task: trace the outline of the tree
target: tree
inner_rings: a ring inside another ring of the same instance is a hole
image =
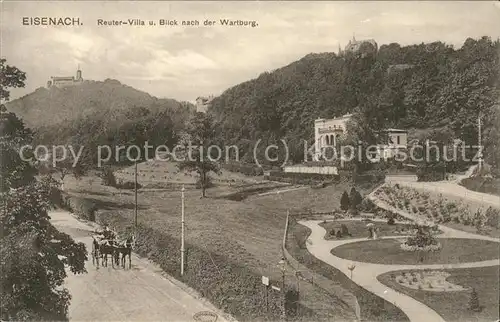
[[[10,96],[9,88],[17,88],[25,86],[24,82],[26,79],[26,74],[17,68],[6,64],[6,59],[0,57],[0,100],[9,100]]]
[[[347,212],[349,209],[350,205],[350,201],[348,193],[345,191],[344,191],[341,197],[340,204],[341,209]]]
[[[13,113],[9,113],[2,106],[0,124],[1,170],[2,190],[0,194],[2,209],[0,220],[0,259],[2,257],[0,299],[0,319],[5,320],[18,320],[22,321],[41,320],[66,320],[71,296],[63,284],[66,276],[65,265],[75,274],[84,273],[87,253],[84,243],[75,243],[69,235],[59,232],[50,222],[48,211],[52,205],[49,199],[52,188],[50,181],[35,179],[35,172],[32,164],[22,159],[19,152],[21,147],[31,142],[31,133]],[[8,87],[24,87],[24,74],[16,68],[5,65],[5,60],[0,60],[2,81],[1,98],[9,99]],[[23,156],[27,158],[33,152],[26,150]]]
[[[360,193],[353,187],[352,186],[350,193],[349,200],[350,198],[350,204],[351,210],[355,213],[357,213],[358,207],[361,203],[362,201],[362,197]]]
[[[479,301],[478,295],[475,289],[476,288],[473,288],[471,293],[468,305],[469,310],[471,310],[477,312],[481,311],[481,307]]]
[[[76,179],[80,179],[87,171],[90,165],[83,154],[79,155],[78,154],[80,150],[76,148],[76,146],[71,145],[63,147],[66,151],[66,156],[59,150],[56,151],[56,155],[49,155],[45,161],[40,161],[37,167],[39,172],[44,172],[51,175],[59,184],[60,189],[64,191],[64,179],[69,175],[73,175]],[[84,151],[83,146],[81,151]]]
[[[486,118],[484,134],[484,151],[485,161],[492,166],[492,174],[496,176],[500,176],[500,110],[500,99],[490,110]]]
[[[29,149],[20,150],[31,142],[32,134],[30,130],[25,128],[23,122],[13,113],[7,111],[4,105],[0,105],[0,192],[4,192],[9,190],[9,188],[16,188],[27,184],[33,181],[36,171],[32,164],[23,161],[22,156],[27,160],[32,158],[34,153]]]
[[[221,156],[214,156],[214,149],[208,149],[214,141],[215,128],[213,120],[210,115],[202,113],[196,113],[190,121],[187,131],[190,138],[190,143],[195,145],[196,150],[192,151],[193,146],[191,146],[187,154],[187,159],[179,163],[178,167],[181,171],[186,170],[192,172],[194,171],[198,173],[199,177],[199,184],[202,191],[202,198],[206,197],[206,190],[210,184],[210,171],[218,174],[220,173],[220,169],[217,163],[212,160]]]

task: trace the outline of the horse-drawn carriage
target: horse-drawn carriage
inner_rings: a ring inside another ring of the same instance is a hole
[[[101,260],[101,265],[107,268],[108,259],[108,255],[110,255],[112,267],[116,265],[125,268],[126,259],[128,255],[129,268],[131,268],[131,255],[135,240],[133,236],[131,235],[121,239],[117,238],[117,234],[109,230],[105,230],[102,232],[96,232],[92,236],[93,240],[92,245],[92,261],[99,269],[99,260]]]

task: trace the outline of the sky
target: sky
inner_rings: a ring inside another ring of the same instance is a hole
[[[443,41],[459,48],[468,37],[477,38],[485,35],[497,39],[500,35],[500,2],[454,2],[450,1],[428,2],[409,1],[321,2],[222,1],[196,2],[192,1],[176,2],[96,2],[92,1],[68,2],[1,2],[1,28],[0,55],[27,74],[26,88],[11,90],[11,100],[46,85],[51,76],[73,76],[80,65],[84,79],[99,80],[111,78],[156,96],[193,101],[199,96],[212,94],[217,96],[230,87],[291,63],[310,53],[337,52],[339,45],[343,48],[354,35],[357,40],[374,38],[379,46],[395,42],[404,45],[426,42]],[[140,19],[157,21],[161,19],[199,20],[202,26],[97,26],[97,19],[110,20]],[[22,26],[22,17],[67,17],[80,17],[81,26]],[[203,20],[217,20],[224,19],[256,20],[258,27],[203,26]]]

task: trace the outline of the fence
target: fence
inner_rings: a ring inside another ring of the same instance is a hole
[[[292,166],[285,166],[283,169],[284,172],[293,173],[309,173],[327,175],[338,175],[338,171],[337,167],[333,166],[312,166],[298,165],[294,165]]]

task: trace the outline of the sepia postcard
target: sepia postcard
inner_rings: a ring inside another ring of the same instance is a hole
[[[256,321],[500,322],[500,1],[4,1],[0,2],[0,143],[1,255],[0,321]]]

